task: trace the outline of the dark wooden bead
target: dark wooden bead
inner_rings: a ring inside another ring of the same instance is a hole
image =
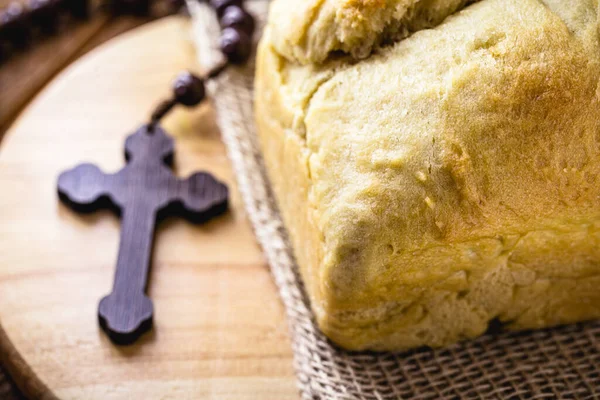
[[[113,15],[130,15],[147,16],[150,11],[150,0],[111,0],[110,6],[110,10]]]
[[[209,4],[214,8],[219,18],[222,16],[225,11],[226,8],[231,6],[235,6],[242,7],[242,0],[209,0]]]
[[[84,19],[88,18],[90,15],[90,0],[60,0],[63,4],[66,10],[72,15],[77,18]]]
[[[59,13],[58,2],[55,0],[31,0],[29,3],[31,18],[33,24],[40,27],[45,32],[50,33],[55,31],[58,21]]]
[[[187,71],[186,71],[179,74],[175,80],[173,85],[174,99],[180,104],[187,106],[194,106],[200,103],[205,97],[205,90],[204,83],[202,79]]]
[[[4,39],[3,38],[1,32],[0,33],[0,64],[9,58],[10,52],[10,46],[8,42]]]
[[[13,2],[5,9],[0,12],[0,27],[1,37],[10,42],[15,46],[19,47],[27,44],[30,38],[29,24],[30,20],[29,16],[25,11],[22,5],[17,2]]]
[[[250,36],[241,30],[233,28],[226,28],[222,31],[220,43],[220,48],[223,54],[227,57],[228,61],[234,64],[240,64],[246,61],[250,55],[251,51],[251,43]]]
[[[246,11],[240,7],[236,6],[228,6],[225,10],[220,20],[220,25],[222,29],[227,28],[235,28],[243,31],[250,36],[253,34],[255,25],[254,22],[254,18]]]

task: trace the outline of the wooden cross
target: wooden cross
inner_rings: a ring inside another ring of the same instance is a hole
[[[115,174],[106,174],[93,164],[83,164],[61,174],[58,180],[59,198],[76,211],[83,212],[92,212],[102,208],[108,208],[117,212],[122,218],[120,242],[113,291],[101,300],[98,311],[100,325],[116,344],[130,344],[152,326],[153,312],[152,301],[145,295],[156,221],[168,216],[180,216],[198,224],[226,211],[228,204],[228,188],[205,172],[196,173],[183,180],[176,178],[170,169],[173,161],[174,147],[173,141],[161,128],[144,126],[127,138],[125,145],[126,166]]]

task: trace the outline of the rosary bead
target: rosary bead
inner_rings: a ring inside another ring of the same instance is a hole
[[[251,51],[251,44],[250,37],[244,32],[234,28],[225,28],[221,35],[220,48],[223,53],[232,64],[240,64],[246,61],[250,55]]]
[[[133,15],[144,16],[149,14],[150,8],[150,0],[111,0],[110,5],[110,9],[113,15]]]
[[[245,32],[250,36],[252,36],[254,29],[254,20],[252,16],[246,11],[240,7],[236,6],[228,6],[225,10],[220,20],[220,25],[222,29],[227,28],[235,28]]]
[[[173,86],[174,98],[178,103],[189,107],[199,104],[205,97],[205,90],[204,83],[202,79],[187,71],[186,71],[179,74],[175,80]]]
[[[9,53],[10,55],[10,47],[8,42],[6,42],[2,36],[1,31],[0,33],[0,63],[2,63],[6,58],[7,60]]]
[[[45,32],[53,32],[56,28],[58,20],[58,11],[57,2],[54,0],[31,0],[29,3],[29,7],[33,24],[40,27]]]
[[[218,17],[221,18],[221,17],[225,11],[226,8],[232,6],[242,7],[242,0],[209,0],[210,5],[214,8],[216,12]]]
[[[10,43],[3,35],[2,30],[0,25],[0,68],[2,64],[2,63],[7,60],[10,56],[12,52]]]
[[[58,0],[63,2],[65,7],[68,11],[72,15],[77,18],[84,19],[88,18],[90,15],[90,9],[89,5],[90,1],[88,0]]]
[[[5,9],[0,12],[0,30],[2,37],[16,46],[24,46],[28,41],[30,36],[28,26],[29,19],[21,3],[13,2]]]

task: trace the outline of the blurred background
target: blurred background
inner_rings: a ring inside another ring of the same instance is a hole
[[[153,20],[176,13],[185,13],[184,0],[0,0],[0,140],[14,119],[33,96],[61,70],[74,60],[104,42],[124,32]]]

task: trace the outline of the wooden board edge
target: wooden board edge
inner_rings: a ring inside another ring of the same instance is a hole
[[[30,366],[17,351],[0,323],[0,361],[19,389],[29,398],[44,400],[60,400],[37,376]]]
[[[27,88],[27,89],[19,98],[13,99],[14,103],[10,106],[0,122],[0,143],[5,134],[31,101],[50,82],[67,66],[71,63],[81,54],[81,50],[85,48],[102,29],[107,25],[110,20],[108,16],[102,15],[88,22],[89,26],[84,28],[84,35],[79,43],[64,56],[51,61],[50,66],[40,78]]]
[[[43,400],[61,400],[37,375],[34,370],[21,355],[11,341],[0,319],[0,362],[18,388],[27,398]],[[36,93],[28,97],[24,105],[19,108],[5,124],[0,124],[0,145],[12,126],[26,111],[33,100],[41,94],[46,87],[59,79],[73,67],[91,53],[105,46],[109,46],[116,37],[110,39],[82,55],[82,51],[108,23],[108,17],[103,17],[98,19],[84,41],[82,41],[60,65],[56,67],[46,80],[39,85]]]

